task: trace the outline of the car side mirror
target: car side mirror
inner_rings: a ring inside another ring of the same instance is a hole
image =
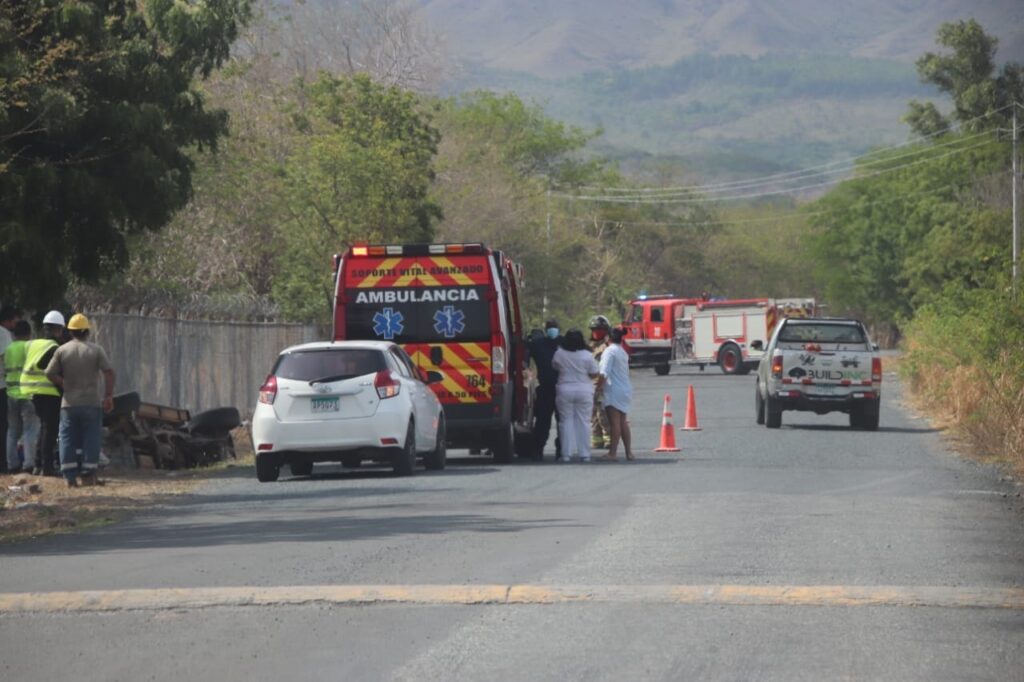
[[[877,343],[872,343],[871,346],[872,350],[876,352],[879,351],[879,347]]]
[[[427,384],[439,383],[439,382],[443,381],[443,375],[439,372],[430,370],[426,372],[426,378],[425,380]]]
[[[758,339],[751,342],[751,347],[752,349],[760,351],[764,349],[764,345],[763,341]]]

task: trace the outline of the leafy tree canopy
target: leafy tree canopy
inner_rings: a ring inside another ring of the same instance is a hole
[[[188,150],[215,146],[227,125],[224,111],[208,108],[194,78],[205,77],[225,59],[241,25],[249,18],[251,0],[24,0],[0,4],[0,298],[17,301],[28,307],[45,307],[62,296],[70,275],[92,282],[123,267],[127,260],[126,237],[162,227],[190,197],[193,165]]]
[[[1011,116],[1009,105],[1024,102],[1024,67],[1015,63],[1007,63],[997,70],[996,57],[998,39],[985,33],[981,25],[975,19],[940,25],[936,42],[953,52],[944,54],[926,53],[916,63],[921,82],[933,84],[952,98],[954,109],[949,116],[942,115],[933,103],[912,101],[905,119],[916,133],[922,135],[936,135],[947,131],[956,123],[964,124],[967,131],[994,127],[1004,124]]]
[[[430,242],[434,236],[434,222],[442,217],[439,206],[429,196],[439,135],[426,112],[421,111],[415,95],[398,87],[380,85],[365,75],[342,77],[325,74],[305,88],[308,105],[293,117],[300,137],[284,167],[289,219],[284,228],[284,248],[272,288],[275,300],[291,319],[325,320],[329,314],[332,294],[327,266],[329,256],[354,241],[381,242]]]

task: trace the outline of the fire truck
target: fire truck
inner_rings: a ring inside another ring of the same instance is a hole
[[[631,352],[631,367],[653,367],[658,375],[667,375],[672,364],[699,366],[702,371],[706,365],[717,364],[725,374],[745,374],[758,365],[767,341],[779,320],[788,317],[814,317],[815,299],[805,298],[779,299],[763,298],[718,300],[705,298],[683,298],[668,296],[642,297],[633,301],[624,326],[627,331],[626,342]]]
[[[703,299],[677,297],[673,295],[644,295],[630,302],[626,318],[622,326],[626,333],[624,341],[630,355],[630,367],[653,367],[658,375],[667,374],[674,355],[675,336],[685,330],[691,317]]]
[[[532,419],[532,378],[526,366],[526,342],[521,304],[523,278],[522,267],[502,252],[477,243],[458,244],[355,245],[334,258],[335,284],[333,340],[391,340],[402,346],[420,370],[438,372],[443,380],[430,384],[444,408],[449,445],[474,450],[490,449],[497,461],[509,461],[517,450],[522,455],[534,455],[529,433]]]

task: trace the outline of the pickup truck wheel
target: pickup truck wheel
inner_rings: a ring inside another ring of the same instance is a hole
[[[507,426],[492,432],[490,446],[495,462],[500,463],[510,463],[514,456],[514,426],[511,420]]]
[[[669,374],[670,370],[670,365],[667,363],[663,363],[655,366],[654,369],[655,373],[659,376],[664,376]]]
[[[294,461],[289,463],[290,470],[293,476],[311,476],[313,469],[313,462],[309,461]]]
[[[719,351],[719,364],[724,374],[730,375],[734,375],[742,373],[742,355],[739,347],[734,344],[728,343]]]
[[[770,397],[765,398],[764,412],[765,410],[765,426],[772,429],[781,427],[782,417],[782,409],[777,400]]]
[[[759,385],[755,387],[755,399],[756,421],[757,425],[763,425],[765,422],[765,404],[760,392]]]
[[[863,414],[861,428],[868,431],[877,431],[879,427],[880,414],[877,408],[873,411],[868,411]]]
[[[393,472],[398,476],[410,476],[414,474],[417,454],[415,440],[415,431],[414,424],[410,421],[403,446],[394,453],[393,468]]]
[[[443,416],[439,420],[435,443],[435,448],[424,455],[424,465],[426,469],[433,470],[441,470],[445,468],[446,464],[446,429]]]
[[[854,405],[850,407],[849,418],[849,424],[850,428],[857,429],[863,428],[864,422],[864,415],[859,405]]]
[[[257,478],[259,482],[274,482],[279,478],[280,467],[273,454],[267,453],[260,453],[256,455],[256,468]]]

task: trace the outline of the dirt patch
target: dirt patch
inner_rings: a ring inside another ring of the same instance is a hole
[[[207,468],[172,471],[136,469],[106,468],[100,474],[101,486],[68,488],[61,477],[40,477],[23,474],[0,475],[0,543],[59,533],[74,532],[123,520],[141,510],[168,503],[191,492],[203,482],[219,475],[228,468],[253,466],[252,450],[248,434],[243,427],[234,431],[236,458]]]

